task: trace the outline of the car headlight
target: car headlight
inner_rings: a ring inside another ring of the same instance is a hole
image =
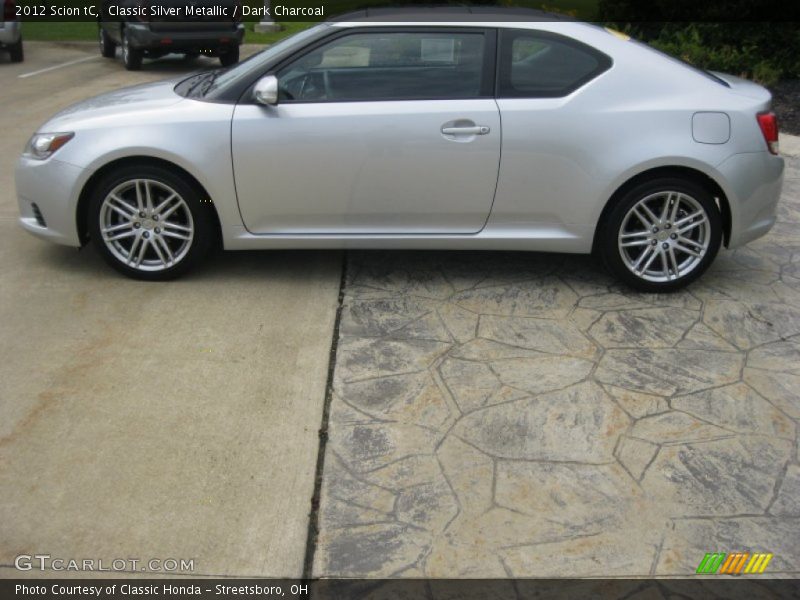
[[[25,155],[36,159],[43,160],[49,157],[74,137],[74,132],[62,132],[58,133],[36,133],[30,140],[25,151]]]

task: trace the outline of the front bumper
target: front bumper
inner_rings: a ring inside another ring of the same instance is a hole
[[[728,248],[736,248],[768,233],[775,223],[777,206],[782,190],[784,171],[784,159],[765,152],[734,154],[716,168],[725,182],[725,191],[729,201],[731,212],[731,231]]]
[[[19,161],[15,171],[15,179],[18,203],[20,212],[20,223],[24,229],[41,238],[60,244],[78,247],[81,245],[77,225],[77,202],[85,177],[84,169],[52,158],[42,161],[22,156]],[[39,213],[45,224],[42,225],[37,217],[34,204],[38,207]]]
[[[204,30],[167,30],[152,31],[147,24],[141,24],[129,23],[127,27],[131,47],[138,50],[179,51],[194,51],[199,52],[241,45],[244,35],[244,25],[240,23],[234,24],[220,24],[219,28]]]

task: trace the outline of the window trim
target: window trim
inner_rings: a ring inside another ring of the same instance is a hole
[[[478,96],[448,97],[437,96],[408,98],[404,97],[397,97],[332,100],[281,100],[279,105],[323,104],[379,102],[449,101],[489,99],[495,98],[496,79],[497,29],[489,27],[417,26],[372,26],[367,27],[348,27],[316,40],[275,64],[258,78],[268,75],[275,75],[285,67],[322,46],[343,37],[368,33],[432,33],[436,34],[461,33],[484,35],[483,62],[481,69],[481,88]],[[248,89],[241,101],[244,104],[256,104],[252,97],[252,90],[257,80]]]
[[[607,71],[613,66],[613,59],[609,56],[594,47],[567,36],[553,32],[534,29],[502,28],[497,39],[498,49],[496,53],[497,58],[495,86],[495,95],[496,99],[543,98],[557,98],[566,97]],[[513,42],[519,37],[528,37],[546,40],[553,40],[589,54],[598,60],[598,67],[588,74],[577,80],[569,87],[557,92],[533,93],[528,92],[510,93],[501,93],[502,82],[508,82],[510,88],[511,72],[511,54],[513,50]]]

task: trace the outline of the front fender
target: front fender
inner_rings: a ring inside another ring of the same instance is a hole
[[[88,184],[97,173],[120,160],[141,158],[154,159],[175,165],[189,174],[202,186],[212,201],[218,215],[225,243],[226,233],[242,227],[236,196],[230,146],[230,120],[233,109],[231,105],[191,101],[181,103],[180,110],[160,111],[157,117],[139,122],[106,123],[104,119],[85,125],[76,132],[75,141],[80,143],[65,145],[63,157],[59,152],[59,159],[82,168],[82,173],[71,195],[70,206],[78,218],[78,203]]]

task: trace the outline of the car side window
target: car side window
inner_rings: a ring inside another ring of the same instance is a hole
[[[500,62],[498,81],[498,97],[558,97],[565,96],[611,67],[611,59],[606,55],[576,40],[547,32],[537,32],[522,30],[504,30],[501,35]]]
[[[485,38],[483,32],[432,32],[373,32],[349,34],[335,39],[305,54],[278,72],[279,98],[282,102],[317,102],[473,98],[481,95],[484,66]]]

